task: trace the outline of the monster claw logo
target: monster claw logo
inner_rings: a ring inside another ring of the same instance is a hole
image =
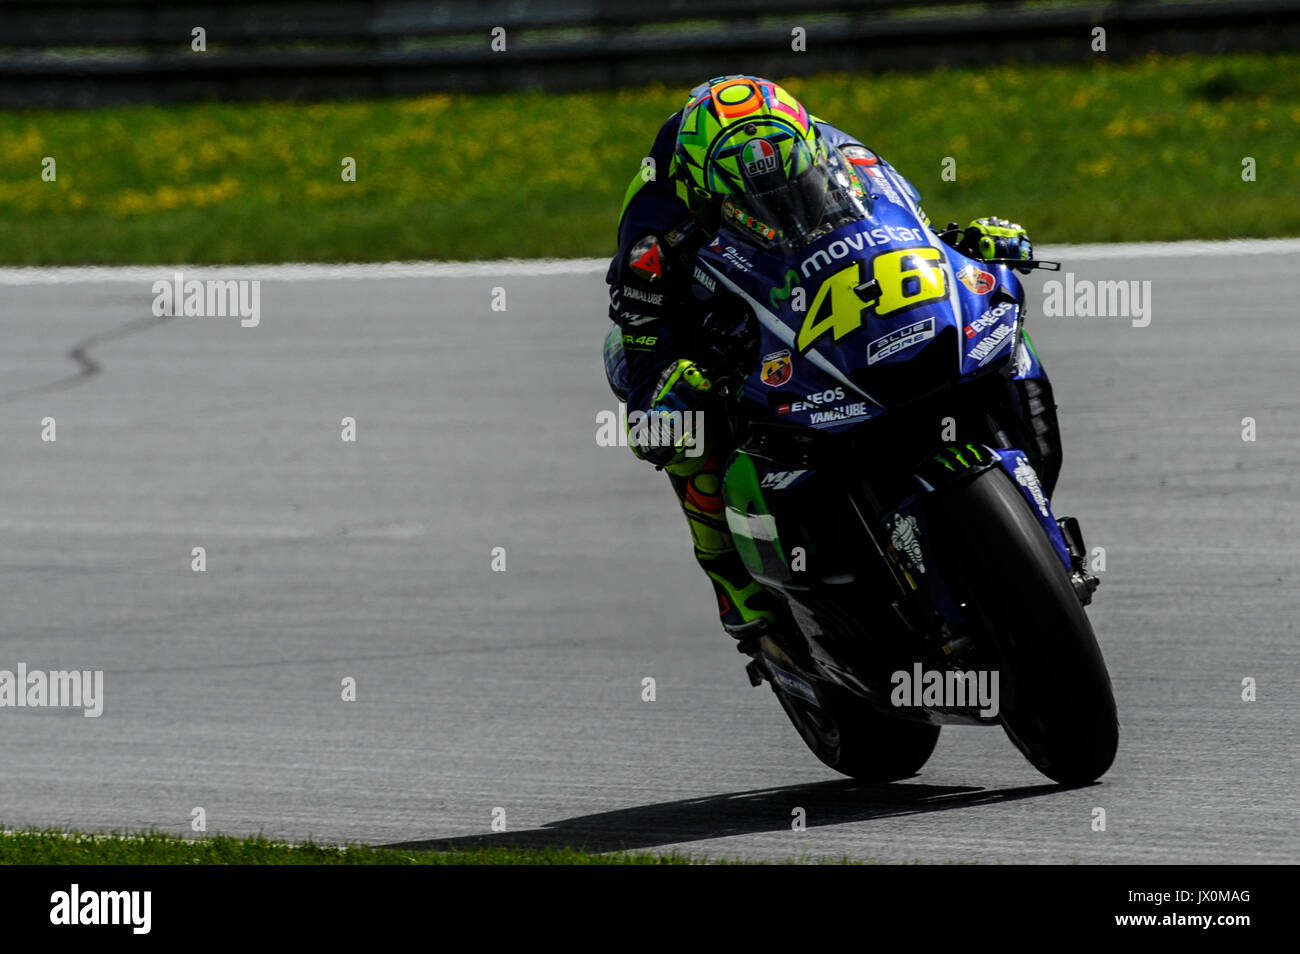
[[[798,278],[798,273],[793,269],[788,269],[784,277],[784,285],[780,287],[773,287],[769,292],[769,302],[773,310],[776,310],[778,301],[785,301],[789,299],[793,293],[792,289],[792,285]]]

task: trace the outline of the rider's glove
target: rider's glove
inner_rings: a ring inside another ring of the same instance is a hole
[[[673,473],[689,474],[698,469],[706,459],[704,418],[708,407],[712,404],[712,382],[697,365],[687,359],[679,359],[667,367],[661,375],[645,418],[633,424],[629,415],[629,443],[637,456]]]
[[[980,257],[986,260],[996,258],[1030,260],[1033,256],[1032,244],[1025,230],[1018,224],[995,217],[985,217],[973,221],[967,229],[967,237],[971,238],[971,230],[975,230],[978,241],[978,252]],[[1016,267],[1018,271],[1027,274],[1032,269]]]

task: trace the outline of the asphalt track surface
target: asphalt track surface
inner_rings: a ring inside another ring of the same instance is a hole
[[[416,277],[264,279],[258,328],[227,318],[153,319],[151,278],[0,280],[5,347],[0,355],[0,574],[0,668],[105,669],[105,713],[95,720],[70,710],[0,709],[0,824],[191,832],[192,809],[203,807],[209,832],[391,844],[510,843],[683,851],[709,857],[1041,862],[1297,862],[1300,858],[1296,595],[1300,574],[1300,328],[1294,247],[1225,256],[1175,250],[1134,259],[1101,250],[1064,264],[1077,278],[1151,280],[1153,321],[1043,317],[1040,273],[1030,277],[1031,331],[1057,387],[1067,453],[1055,509],[1080,516],[1089,544],[1107,548],[1107,572],[1090,613],[1114,679],[1121,721],[1121,752],[1102,784],[1066,791],[1041,778],[997,729],[948,728],[919,776],[890,786],[859,786],[822,767],[806,750],[767,689],[750,689],[739,656],[721,630],[666,479],[622,449],[596,446],[596,411],[614,406],[600,367],[605,286],[590,265],[570,274],[497,273],[492,266]],[[340,440],[342,417],[357,419],[357,442]],[[193,546],[206,547],[207,572],[191,572]],[[40,421],[56,418],[57,442],[40,441]],[[1258,701],[1241,701],[1244,677],[1257,679]],[[1242,418],[1256,418],[1258,440],[1242,441]],[[495,286],[506,288],[506,312],[489,308]],[[491,570],[493,547],[506,548],[506,572]],[[656,701],[642,702],[642,678],[656,679]],[[504,808],[507,832],[492,834],[493,809]],[[356,679],[357,701],[341,700],[343,678]],[[792,831],[793,809],[805,809],[807,830]],[[1094,808],[1106,809],[1106,831],[1093,831]]]

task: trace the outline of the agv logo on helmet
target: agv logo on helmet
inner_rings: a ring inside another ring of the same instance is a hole
[[[779,167],[780,161],[776,148],[765,139],[752,139],[743,145],[742,154],[742,161],[745,172],[752,177],[756,177],[775,172]]]

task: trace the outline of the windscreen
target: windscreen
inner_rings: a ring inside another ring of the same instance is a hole
[[[724,220],[755,236],[759,242],[775,251],[787,251],[804,247],[823,235],[847,224],[865,219],[871,214],[871,198],[838,150],[828,149],[825,158],[815,162],[809,157],[801,172],[789,179],[774,176],[771,184],[753,183],[746,194],[724,200],[722,211]],[[806,149],[801,142],[796,148]]]

